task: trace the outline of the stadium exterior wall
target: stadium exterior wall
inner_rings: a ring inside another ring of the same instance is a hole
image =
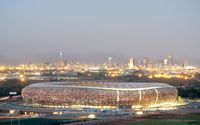
[[[176,88],[167,84],[161,83],[106,83],[84,82],[72,83],[64,82],[66,83],[60,82],[56,82],[54,83],[39,83],[30,85],[26,87],[22,90],[22,97],[27,101],[40,104],[47,105],[61,105],[68,106],[72,105],[89,106],[97,106],[102,107],[104,106],[109,107],[132,106],[138,106],[147,107],[153,105],[160,105],[168,103],[175,103],[177,99],[178,93]]]

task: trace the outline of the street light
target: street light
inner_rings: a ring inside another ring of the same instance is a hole
[[[9,92],[10,98],[13,96],[16,96],[17,94],[17,92]],[[18,121],[18,125],[20,125],[20,107],[18,108],[19,110],[19,114]],[[13,114],[15,111],[16,110],[10,110],[10,114]],[[12,116],[11,118],[11,125],[12,125]],[[11,100],[10,103],[11,105]]]

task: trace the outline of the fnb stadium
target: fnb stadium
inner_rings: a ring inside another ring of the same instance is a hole
[[[129,83],[123,82],[50,82],[46,83],[38,83],[27,86],[22,90],[22,96],[24,100],[33,103],[42,105],[61,106],[70,107],[103,108],[109,108],[130,107],[134,108],[136,107],[145,108],[155,106],[159,106],[176,103],[177,99],[178,93],[176,88],[170,85],[163,83],[149,83],[127,82]]]

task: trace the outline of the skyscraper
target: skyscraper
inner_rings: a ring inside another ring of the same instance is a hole
[[[168,62],[168,59],[164,59],[163,62],[164,66],[167,66]]]
[[[108,64],[111,65],[112,65],[112,57],[108,57]]]
[[[62,66],[63,62],[63,54],[62,50],[60,50],[59,57],[59,62]]]
[[[173,55],[169,55],[167,58],[168,66],[173,66]]]
[[[142,65],[146,67],[147,66],[148,66],[150,61],[149,60],[146,56],[142,61]]]
[[[134,64],[134,60],[135,59],[131,58],[130,57],[128,65],[129,69],[133,69]]]

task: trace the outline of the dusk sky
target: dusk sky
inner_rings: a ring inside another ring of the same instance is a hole
[[[200,64],[200,0],[97,0],[45,0],[0,0],[0,64],[14,64],[32,62],[40,63],[49,61],[54,62],[59,59],[59,52],[62,48],[64,58],[69,61],[75,61],[95,63],[101,63],[106,61],[108,56],[113,57],[113,61],[127,63],[130,57],[137,58],[148,57],[157,60],[161,59],[170,54],[174,55],[175,61],[180,62],[186,60],[193,64]]]

